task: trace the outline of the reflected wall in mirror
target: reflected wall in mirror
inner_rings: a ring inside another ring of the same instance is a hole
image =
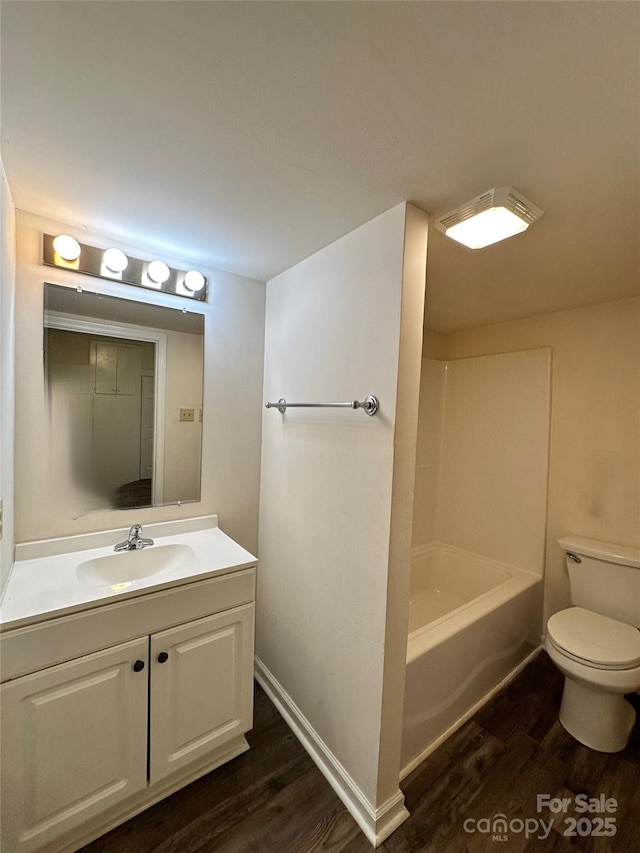
[[[44,326],[45,384],[48,400],[51,470],[57,494],[78,513],[105,508],[128,509],[200,500],[204,334],[204,315],[46,283],[44,289]]]

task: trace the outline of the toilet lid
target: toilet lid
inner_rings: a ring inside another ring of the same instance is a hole
[[[558,612],[551,616],[547,624],[548,635],[557,647],[572,656],[604,668],[619,669],[631,668],[640,665],[640,631],[632,626],[578,607],[574,607]]]

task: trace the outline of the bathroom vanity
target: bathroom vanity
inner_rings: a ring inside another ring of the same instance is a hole
[[[145,535],[154,537],[154,546],[114,555],[113,546],[127,531],[115,531],[21,546],[3,599],[0,641],[2,668],[2,851],[72,851],[249,748],[244,735],[252,727],[254,638],[255,558],[217,528],[217,517],[202,519],[144,526]]]

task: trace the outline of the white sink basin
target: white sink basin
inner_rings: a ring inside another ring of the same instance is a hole
[[[133,581],[167,572],[189,563],[195,559],[195,553],[190,546],[182,544],[170,544],[166,545],[149,546],[142,549],[119,552],[85,561],[78,566],[76,571],[78,579],[84,583],[92,585],[128,585]]]

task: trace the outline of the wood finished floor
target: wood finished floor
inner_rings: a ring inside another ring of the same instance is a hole
[[[512,853],[602,853],[632,853],[640,850],[640,727],[637,723],[630,745],[622,752],[611,756],[594,752],[575,742],[556,721],[563,680],[544,652],[512,684],[468,722],[405,780],[402,786],[411,817],[378,849],[386,853],[456,853],[503,850]],[[82,853],[312,853],[319,850],[335,853],[369,853],[373,849],[261,689],[257,686],[254,729],[248,734],[251,750],[85,847]],[[536,812],[536,794],[573,798],[579,793],[594,797],[602,793],[619,801],[615,819],[617,832],[614,837],[565,837],[564,815],[557,816],[546,840],[511,832],[505,841],[492,840],[491,835],[464,832],[464,819],[490,818],[501,812],[510,820],[544,818],[546,825],[551,814]]]

